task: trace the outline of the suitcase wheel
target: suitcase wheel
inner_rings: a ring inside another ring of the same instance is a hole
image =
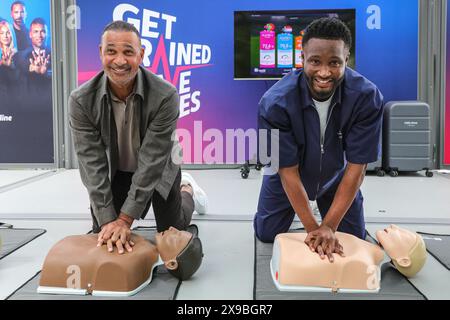
[[[377,170],[376,174],[377,174],[378,177],[384,177],[385,175],[385,171],[383,170]]]
[[[390,176],[393,177],[397,177],[399,174],[397,170],[391,170],[389,173]]]

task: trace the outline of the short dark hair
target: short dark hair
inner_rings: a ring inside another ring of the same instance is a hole
[[[195,225],[191,225],[187,227],[186,231],[192,233],[192,237],[184,249],[180,252],[176,258],[178,265],[177,269],[173,270],[168,270],[168,272],[178,279],[183,281],[191,278],[194,273],[198,270],[202,262],[203,256],[203,252],[201,240],[198,236],[198,227]]]
[[[45,20],[42,18],[36,18],[31,22],[30,27],[30,29],[32,25],[40,24],[41,25],[45,26],[47,25]]]
[[[11,11],[12,11],[14,6],[17,5],[23,5],[21,6],[25,7],[25,3],[22,1],[14,1],[11,6]]]
[[[103,31],[102,36],[108,31],[116,31],[131,32],[135,33],[138,37],[140,40],[141,38],[140,34],[139,32],[134,25],[131,24],[124,21],[118,20],[110,23],[105,27]]]
[[[350,50],[352,45],[352,37],[351,33],[349,29],[340,19],[336,18],[325,17],[313,21],[306,29],[303,39],[302,44],[304,48],[310,39],[315,38],[331,40],[343,40],[346,47]]]

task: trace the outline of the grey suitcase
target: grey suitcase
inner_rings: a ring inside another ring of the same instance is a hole
[[[426,176],[430,177],[434,174],[430,170],[432,167],[432,154],[430,110],[429,105],[423,102],[415,101],[393,101],[385,104],[383,130],[383,167],[390,175],[394,177],[398,175],[399,171],[412,172],[426,170]]]

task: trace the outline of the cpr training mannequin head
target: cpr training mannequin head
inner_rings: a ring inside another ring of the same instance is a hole
[[[398,271],[407,277],[412,277],[420,271],[426,262],[426,247],[421,235],[399,227],[395,225],[392,225],[383,230],[377,231],[376,236],[378,240],[388,255],[392,260]]]
[[[198,229],[196,225],[192,225],[188,227],[187,231],[180,231],[175,228],[171,227],[166,231],[156,235],[156,244],[162,260],[163,260],[166,267],[172,275],[181,280],[187,280],[195,273],[200,266],[203,257],[202,244],[198,236]]]

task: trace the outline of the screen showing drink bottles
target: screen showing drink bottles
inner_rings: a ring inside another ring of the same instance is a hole
[[[279,79],[294,69],[303,68],[302,47],[303,36],[306,28],[313,20],[324,17],[336,17],[343,21],[349,28],[352,34],[353,41],[348,66],[355,69],[355,9],[331,9],[329,10],[261,11],[238,11],[234,12],[235,24],[235,63],[234,70],[236,79]]]

